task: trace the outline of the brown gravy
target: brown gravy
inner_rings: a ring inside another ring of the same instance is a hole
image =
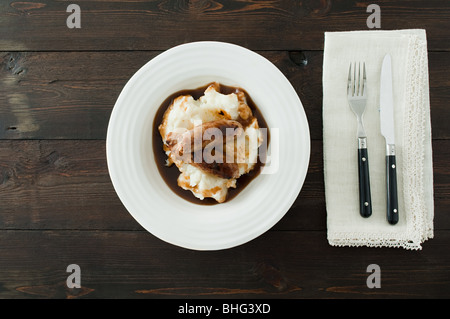
[[[183,190],[177,183],[177,179],[180,173],[176,165],[166,166],[166,162],[167,156],[163,150],[163,142],[160,134],[158,128],[162,121],[165,112],[176,97],[183,95],[190,95],[197,100],[203,95],[206,88],[213,83],[210,83],[206,85],[192,90],[181,90],[171,95],[160,105],[153,122],[152,136],[153,144],[153,150],[154,156],[159,172],[163,179],[172,191],[189,202],[201,205],[214,205],[218,203],[214,198],[205,198],[201,200],[195,197],[190,190]],[[228,188],[226,203],[235,197],[255,178],[259,175],[264,164],[259,158],[265,158],[266,154],[261,153],[261,147],[257,162],[254,169],[238,178],[236,182],[236,188]],[[219,92],[223,94],[230,94],[239,91],[244,92],[248,105],[252,111],[254,117],[256,117],[260,128],[267,128],[267,147],[270,139],[270,133],[267,124],[259,110],[247,92],[241,88],[220,84],[219,88]],[[248,123],[242,123],[244,127]]]

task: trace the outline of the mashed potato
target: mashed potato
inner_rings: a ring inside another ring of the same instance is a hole
[[[229,94],[221,94],[219,83],[212,83],[205,91],[203,96],[196,100],[191,95],[183,95],[175,98],[164,114],[162,122],[158,128],[163,141],[163,146],[167,156],[166,165],[176,165],[180,172],[177,182],[179,186],[186,190],[190,190],[196,198],[203,199],[210,196],[220,203],[225,202],[229,187],[235,188],[237,179],[252,170],[257,162],[259,146],[264,142],[258,123],[246,101],[244,92],[240,91]]]

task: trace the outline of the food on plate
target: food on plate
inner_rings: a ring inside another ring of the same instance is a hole
[[[157,129],[165,156],[165,166],[170,167],[174,166],[178,169],[177,186],[182,189],[189,191],[199,200],[212,199],[218,204],[227,201],[229,190],[238,188],[240,179],[252,172],[252,177],[256,176],[261,168],[261,155],[259,151],[260,146],[267,140],[267,128],[259,125],[267,126],[259,113],[259,122],[255,114],[259,112],[246,92],[241,88],[225,86],[215,82],[195,90],[179,92],[171,96],[161,107],[157,124]]]

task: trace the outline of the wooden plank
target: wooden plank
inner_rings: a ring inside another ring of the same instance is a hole
[[[106,131],[110,113],[119,94],[126,82],[140,67],[157,54],[156,52],[125,55],[118,53],[108,54],[86,53],[3,53],[3,66],[0,77],[1,81],[0,116],[1,120],[0,129],[3,138],[106,138]]]
[[[3,52],[0,73],[0,139],[105,139],[110,114],[116,100],[128,79],[143,65],[157,55],[159,51],[146,52]],[[265,51],[260,53],[271,61],[286,75],[301,99],[309,122],[312,139],[322,140],[322,69],[323,53],[314,51]],[[437,139],[450,138],[448,127],[450,120],[446,102],[450,99],[449,93],[450,84],[447,76],[450,71],[449,52],[430,52],[430,90],[433,137]]]
[[[341,248],[328,246],[325,231],[281,232],[271,231],[246,244],[226,250],[201,252],[188,250],[170,245],[145,232],[106,231],[9,231],[1,230],[0,235],[0,298],[235,298],[437,298],[450,298],[450,257],[448,253],[449,231],[438,231],[435,238],[424,244],[423,250],[417,251],[390,248]],[[65,271],[70,264],[79,264],[81,272],[81,288],[68,288],[65,283],[69,274]],[[366,282],[369,275],[366,268],[371,264],[379,265],[381,288],[368,288]]]
[[[61,1],[42,0],[38,2],[4,1],[0,4],[0,50],[29,51],[60,50],[164,50],[175,45],[191,41],[210,40],[226,41],[242,45],[255,50],[323,50],[323,36],[325,31],[369,30],[366,21],[370,14],[366,7],[372,2],[340,1],[262,1],[241,0],[225,1],[87,1],[78,1],[81,11],[81,29],[68,29],[66,21],[70,13],[66,12],[69,3]],[[427,29],[430,50],[450,50],[450,6],[447,1],[435,0],[425,1],[411,0],[407,1],[393,0],[377,1],[381,11],[381,29],[422,28]]]
[[[91,141],[87,143],[82,141],[35,141],[3,141],[0,145],[0,197],[1,207],[0,220],[1,228],[14,229],[51,229],[55,228],[70,229],[81,229],[85,228],[104,229],[123,227],[127,229],[140,229],[138,225],[126,211],[115,193],[108,174],[106,160],[105,141]]]
[[[72,141],[68,140],[2,140],[0,146],[0,229],[73,229],[96,230],[143,230],[125,209],[118,198],[111,183],[107,170],[105,144],[103,140]],[[285,216],[273,229],[277,230],[326,230],[326,213],[324,192],[322,142],[313,140],[309,170],[303,188],[295,202]],[[447,212],[450,205],[450,174],[448,166],[450,147],[450,140],[434,140],[433,145],[435,150],[434,155],[435,225],[436,229],[450,229],[450,216]]]
[[[445,101],[450,101],[450,81],[448,77],[450,70],[450,59],[441,54],[429,53],[429,76],[430,98],[431,112],[432,132],[433,138],[450,138],[450,131],[447,124],[450,123],[450,115],[448,111],[445,107]]]

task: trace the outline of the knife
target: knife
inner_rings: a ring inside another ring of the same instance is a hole
[[[392,68],[391,57],[388,53],[383,59],[380,82],[380,120],[381,132],[386,141],[386,176],[387,198],[387,221],[393,225],[397,224],[399,219],[396,169],[397,171],[395,145],[394,120],[393,90],[392,83]]]

